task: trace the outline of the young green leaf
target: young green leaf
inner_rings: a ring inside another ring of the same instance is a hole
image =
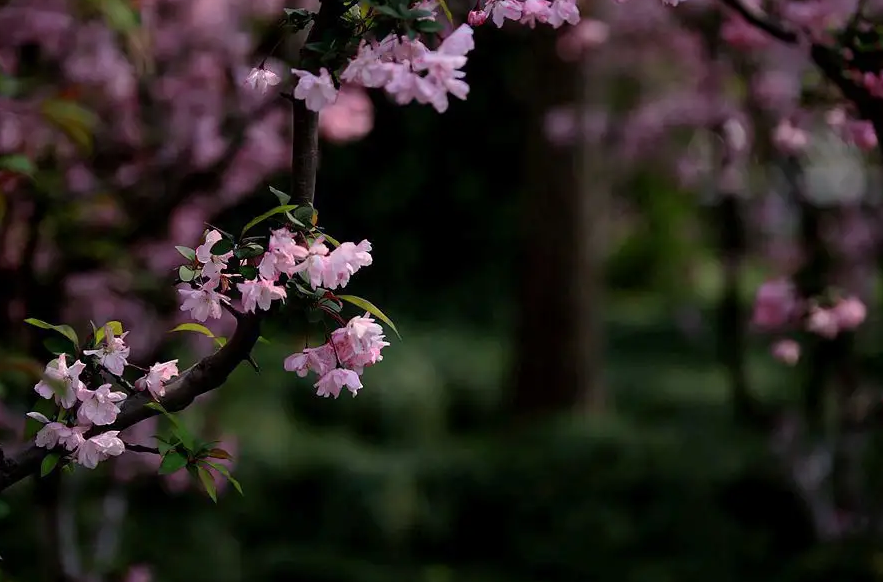
[[[168,411],[158,402],[153,401],[145,404],[145,408],[148,408],[162,413],[166,415],[169,415]]]
[[[215,482],[211,474],[203,467],[198,467],[198,475],[207,493],[214,503],[217,503],[217,495]]]
[[[175,246],[176,249],[182,256],[190,261],[194,261],[196,257],[194,249],[184,246]]]
[[[59,453],[49,453],[42,461],[40,471],[40,476],[44,477],[51,473],[52,471],[57,465],[62,455]]]
[[[228,459],[232,458],[228,452],[222,449],[218,448],[214,448],[207,451],[206,458]]]
[[[210,338],[214,338],[216,336],[208,328],[203,325],[191,322],[187,322],[179,325],[169,331],[169,333],[185,331],[189,331],[199,333],[204,335]]]
[[[214,342],[220,347],[222,347],[227,343],[227,339],[225,337],[217,336],[214,338]]]
[[[452,14],[447,4],[446,0],[439,0],[439,4],[448,21],[452,24],[454,23],[453,19]]]
[[[213,468],[217,471],[231,483],[240,495],[244,495],[241,485],[231,474],[229,470],[224,466],[214,462],[206,461],[200,461],[205,465],[207,465]]]
[[[24,319],[24,322],[39,328],[44,329],[53,330],[60,333],[71,341],[75,347],[79,348],[79,341],[76,333],[73,328],[67,325],[53,325],[43,321],[33,318]]]
[[[256,225],[277,214],[283,213],[295,210],[299,205],[283,205],[274,208],[256,217],[246,224],[241,233],[240,238],[244,236],[246,232]]]
[[[262,255],[265,251],[264,247],[256,243],[249,243],[239,247],[234,252],[234,256],[240,259],[244,259],[253,258]]]
[[[257,278],[258,274],[258,270],[256,267],[249,265],[241,265],[238,270],[245,280],[253,280]]]
[[[395,325],[379,308],[370,302],[362,298],[351,295],[337,295],[336,297],[341,300],[346,301],[368,312],[389,325],[399,339],[402,339]]]
[[[176,451],[168,451],[163,457],[158,471],[160,475],[167,475],[175,472],[187,466],[188,460],[186,456]]]
[[[123,328],[121,322],[117,321],[110,321],[100,328],[95,330],[95,343],[96,345],[101,342],[104,338],[106,334],[106,328],[109,326],[114,336],[119,337],[123,332]]]
[[[178,273],[179,277],[182,282],[189,282],[193,280],[195,276],[195,272],[189,267],[185,265],[179,266]]]
[[[291,197],[290,195],[280,190],[270,186],[269,189],[276,197],[279,201],[280,205],[286,205],[290,201]]]
[[[210,251],[212,255],[220,256],[226,254],[232,250],[234,245],[232,241],[228,239],[222,239],[211,247]]]
[[[0,156],[0,169],[32,177],[36,170],[36,168],[31,160],[26,156],[18,154],[10,155]]]

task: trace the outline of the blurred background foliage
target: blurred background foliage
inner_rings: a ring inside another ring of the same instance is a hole
[[[352,281],[353,293],[370,298],[396,321],[404,340],[392,339],[382,364],[367,370],[359,397],[318,400],[308,382],[282,370],[281,361],[299,348],[290,328],[270,323],[264,334],[273,341],[255,352],[261,373],[243,365],[213,399],[183,414],[193,424],[206,417],[238,440],[235,471],[246,496],[225,493],[216,507],[196,488],[174,493],[149,474],[124,484],[129,504],[109,574],[121,581],[133,565],[146,564],[157,582],[300,580],[315,582],[545,582],[866,581],[883,579],[883,555],[866,535],[829,542],[817,539],[808,509],[769,450],[770,432],[747,426],[734,417],[729,371],[720,361],[718,307],[724,283],[722,263],[713,238],[718,227],[700,196],[648,162],[616,178],[613,195],[630,209],[626,216],[607,212],[609,252],[599,272],[605,295],[597,300],[604,344],[601,374],[605,405],[592,409],[577,401],[544,415],[513,409],[513,391],[526,356],[549,376],[530,387],[538,400],[555,391],[559,328],[552,314],[529,355],[518,347],[526,310],[543,315],[565,307],[566,284],[528,261],[531,245],[571,228],[543,218],[536,177],[555,181],[557,149],[542,139],[542,111],[551,92],[564,91],[579,71],[559,65],[557,88],[540,81],[556,38],[547,31],[478,29],[468,71],[471,95],[442,116],[423,106],[399,107],[372,93],[375,120],[373,132],[357,143],[323,145],[316,203],[322,224],[339,239],[372,241],[375,262]],[[3,494],[0,521],[3,580],[38,581],[46,551],[47,523],[39,518],[42,489],[28,482]],[[743,350],[753,395],[775,409],[797,405],[802,397],[796,372],[771,360],[765,339],[751,336]],[[83,540],[100,524],[103,498],[116,487],[104,465],[92,473],[80,469],[75,507]],[[285,168],[273,168],[251,194],[217,211],[211,224],[232,230],[273,203],[266,184],[285,187]],[[769,265],[760,254],[746,264],[738,298],[746,310]],[[190,364],[211,342],[201,336],[190,343],[167,341],[154,353]],[[7,371],[3,377],[4,397],[25,411],[33,379]],[[2,334],[11,340],[1,349],[43,360],[46,354],[22,340],[28,332],[18,320]],[[525,304],[521,291],[528,283],[547,288],[548,303]],[[622,82],[623,103],[634,103],[636,88]],[[174,311],[168,297],[160,310]]]

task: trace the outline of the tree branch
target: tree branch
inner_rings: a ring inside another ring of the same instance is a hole
[[[762,11],[746,5],[740,0],[721,0],[722,3],[738,13],[749,23],[762,30],[771,36],[783,42],[790,44],[796,44],[798,40],[798,35],[794,32],[786,29],[779,23],[775,22],[767,17]]]
[[[292,120],[293,142],[291,166],[292,173],[291,190],[292,202],[298,204],[313,204],[315,193],[315,186],[318,167],[318,124],[319,114],[307,109],[304,100],[292,99]],[[320,41],[327,31],[330,30],[347,9],[346,3],[341,0],[323,0],[300,54],[302,61],[309,60],[310,55],[306,50],[306,45]]]
[[[248,315],[239,320],[236,329],[227,344],[218,351],[197,363],[172,382],[166,386],[166,395],[158,401],[170,412],[182,411],[199,396],[221,386],[239,363],[248,358],[260,334],[260,315]],[[50,451],[30,443],[17,454],[0,462],[0,491],[38,471],[43,459]],[[92,436],[111,430],[122,430],[157,414],[156,410],[145,406],[154,400],[145,392],[141,392],[126,400],[114,425],[93,428],[86,436]]]

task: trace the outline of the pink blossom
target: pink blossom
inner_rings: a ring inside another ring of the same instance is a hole
[[[840,330],[851,330],[856,328],[866,319],[867,309],[864,303],[856,297],[849,297],[837,303],[833,309],[834,315]]]
[[[326,343],[316,348],[307,348],[302,352],[293,354],[287,357],[284,361],[284,370],[291,372],[296,372],[299,377],[304,377],[311,371],[315,372],[318,376],[323,376],[338,365],[337,358],[334,347],[330,344]]]
[[[332,396],[336,399],[339,395],[342,388],[347,387],[354,397],[362,386],[361,382],[357,373],[351,370],[336,368],[323,375],[314,385],[317,390],[317,396],[326,397]]]
[[[483,10],[473,10],[468,13],[467,22],[471,27],[477,27],[483,25],[486,21],[488,17],[488,13]]]
[[[50,449],[54,448],[60,444],[68,450],[74,450],[82,440],[82,434],[88,427],[69,427],[63,423],[50,421],[47,417],[40,413],[36,412],[28,412],[27,416],[46,425],[35,435],[35,446]]]
[[[384,340],[383,329],[366,313],[364,317],[358,316],[351,319],[346,326],[332,332],[331,337],[337,356],[342,365],[361,374],[364,368],[382,360],[381,350],[390,344]]]
[[[89,356],[97,356],[100,364],[113,374],[118,375],[122,375],[127,364],[127,358],[130,352],[130,348],[124,343],[124,339],[129,332],[124,332],[119,338],[115,337],[111,328],[107,326],[105,332],[105,344],[103,348],[94,350],[84,350],[83,354]]]
[[[796,364],[800,357],[801,346],[796,341],[788,339],[784,339],[777,342],[772,346],[771,351],[774,357],[778,360],[788,365],[792,365]]]
[[[273,281],[262,278],[255,280],[238,283],[237,287],[242,294],[242,302],[244,311],[249,312],[255,312],[257,306],[266,311],[270,309],[272,301],[277,300],[284,300],[287,294],[285,288],[280,286],[276,286]]]
[[[253,68],[246,80],[246,83],[262,94],[266,93],[269,87],[277,85],[280,83],[281,79],[276,73],[261,67],[259,68]]]
[[[334,85],[327,69],[322,67],[318,76],[304,70],[292,69],[292,73],[296,75],[299,79],[294,91],[294,98],[306,101],[306,108],[316,113],[336,101],[338,92]]]
[[[193,289],[188,287],[179,288],[178,292],[184,299],[180,308],[181,311],[190,311],[192,318],[200,322],[205,322],[208,318],[219,319],[222,315],[222,310],[221,301],[229,302],[229,298],[222,295],[215,290],[219,284],[219,279],[212,279],[197,289]]]
[[[296,242],[292,233],[286,228],[271,231],[268,248],[259,265],[259,273],[264,279],[275,281],[280,273],[284,273],[290,276],[296,272],[298,263],[309,257],[309,250]]]
[[[195,252],[197,260],[204,265],[202,269],[202,275],[210,279],[217,278],[225,267],[227,262],[233,255],[232,251],[226,253],[220,256],[212,254],[211,250],[214,245],[221,241],[223,237],[221,233],[216,230],[210,230],[205,237],[205,242],[196,248]]]
[[[77,393],[81,388],[85,388],[84,384],[79,380],[79,376],[85,368],[85,364],[78,360],[69,368],[66,363],[66,354],[60,354],[57,359],[53,360],[46,366],[43,379],[34,386],[36,392],[45,399],[54,398],[56,403],[66,409],[71,407],[77,402]]]
[[[118,438],[119,431],[107,431],[107,432],[97,435],[83,441],[76,450],[76,462],[90,469],[94,469],[101,461],[105,460],[111,456],[120,456],[125,450],[125,446],[122,440]]]
[[[566,61],[573,62],[583,57],[588,50],[607,42],[609,35],[609,25],[599,20],[584,19],[559,37],[556,47],[559,57]]]
[[[145,565],[134,565],[129,568],[124,579],[124,582],[153,582],[154,577],[150,567]]]
[[[579,9],[575,0],[553,0],[547,16],[547,23],[556,29],[562,26],[565,22],[570,24],[576,26],[580,23],[580,14]],[[599,22],[597,21],[589,21],[592,22]]]
[[[373,106],[367,94],[362,88],[352,85],[344,85],[340,90],[337,101],[321,111],[319,119],[319,130],[322,137],[330,142],[340,144],[359,140],[366,136],[373,127],[374,119]]]
[[[807,331],[814,333],[827,339],[833,339],[839,333],[839,323],[834,311],[816,306],[811,309],[806,324]]]
[[[322,284],[325,271],[327,267],[327,256],[329,252],[328,247],[324,244],[324,240],[321,236],[310,245],[307,258],[297,266],[296,271],[299,272],[304,271],[307,278],[313,288],[319,288]]]
[[[768,330],[779,328],[789,321],[797,305],[797,301],[795,289],[792,283],[784,278],[766,282],[758,289],[755,300],[752,322],[757,327]]]
[[[776,128],[773,135],[773,144],[782,152],[788,154],[796,154],[804,150],[807,146],[809,141],[809,137],[807,133],[801,129],[793,125],[791,121],[786,119],[781,121]]]
[[[111,392],[111,384],[105,384],[93,391],[84,387],[79,390],[77,396],[82,403],[77,412],[77,417],[80,423],[84,424],[107,425],[112,424],[116,419],[120,411],[118,404],[126,399],[126,393],[117,391]]]
[[[550,12],[551,4],[549,0],[524,0],[522,4],[522,13],[520,23],[529,26],[532,30],[537,22],[544,23],[548,20],[551,14]]]
[[[177,364],[178,360],[174,359],[163,363],[158,362],[150,367],[147,374],[141,378],[135,381],[134,386],[137,390],[148,390],[155,400],[165,396],[165,383],[169,381],[173,377],[179,374]]]
[[[486,7],[490,12],[491,18],[494,24],[500,29],[506,20],[520,20],[522,16],[523,4],[516,0],[491,0]]]
[[[346,286],[351,276],[361,268],[371,265],[373,260],[370,254],[372,248],[369,241],[364,240],[357,245],[351,242],[344,242],[327,256],[322,273],[322,286],[328,289],[333,289]]]

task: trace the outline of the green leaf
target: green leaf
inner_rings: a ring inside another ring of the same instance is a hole
[[[24,319],[24,322],[39,328],[53,330],[61,334],[67,338],[73,343],[75,347],[79,348],[79,341],[76,333],[73,328],[67,325],[53,325],[37,319],[32,318]]]
[[[233,242],[227,239],[222,239],[214,244],[210,250],[211,254],[217,256],[224,255],[228,253],[232,250],[234,245]]]
[[[179,279],[183,282],[189,282],[193,280],[195,276],[195,271],[186,265],[179,266],[178,273]]]
[[[52,124],[59,128],[73,141],[84,150],[91,153],[92,145],[92,132],[98,121],[98,117],[94,113],[71,101],[63,99],[49,99],[42,102],[41,107],[42,115]]]
[[[196,257],[195,250],[191,248],[184,246],[175,246],[176,249],[182,256],[190,261],[194,261]]]
[[[189,452],[196,451],[197,440],[184,425],[177,421],[171,414],[167,414],[167,416],[175,425],[171,433],[180,440],[183,447]]]
[[[362,298],[351,295],[337,295],[336,297],[341,300],[346,301],[354,305],[363,309],[389,325],[399,339],[402,339],[395,325],[380,309],[370,302]]]
[[[244,496],[243,489],[242,491],[241,485],[231,474],[229,470],[224,466],[217,463],[212,462],[208,461],[203,461],[201,462],[213,468],[217,471],[231,483],[240,495]]]
[[[51,473],[52,471],[57,465],[62,455],[59,453],[49,453],[43,460],[41,464],[40,472],[40,476],[44,477]]]
[[[205,326],[197,323],[189,322],[178,325],[168,332],[171,333],[176,332],[187,331],[196,332],[204,335],[210,338],[214,338],[216,336]]]
[[[158,402],[152,401],[145,404],[145,408],[148,408],[162,413],[166,415],[170,415],[163,406]]]
[[[175,472],[187,466],[188,460],[186,456],[174,450],[168,452],[163,456],[158,473],[161,475],[167,475]]]
[[[293,214],[296,220],[304,224],[315,224],[313,220],[317,213],[314,208],[310,205],[304,205],[294,210]]]
[[[166,441],[158,435],[154,435],[153,439],[154,438],[157,442],[157,448],[161,455],[163,456],[175,446]]]
[[[441,8],[446,17],[451,24],[454,23],[453,19],[452,14],[447,4],[446,0],[438,0]]]
[[[389,6],[379,5],[375,6],[375,10],[380,13],[395,19],[401,19],[402,15],[396,9]]]
[[[68,352],[72,352],[70,343],[67,339],[53,334],[52,336],[48,337],[42,342],[45,348],[51,353],[57,356],[63,354],[73,355]]]
[[[119,32],[129,32],[135,30],[139,25],[139,19],[138,14],[128,3],[123,0],[95,0],[103,16],[109,27]]]
[[[223,347],[227,342],[227,339],[224,337],[216,337],[215,336],[214,341],[219,347]]]
[[[257,278],[258,274],[258,270],[256,267],[249,265],[241,265],[238,270],[245,280],[253,280]]]
[[[96,345],[101,342],[104,338],[106,334],[106,328],[109,326],[111,330],[115,337],[119,337],[123,332],[123,327],[120,321],[110,321],[100,328],[95,331],[95,341]]]
[[[36,170],[36,168],[31,160],[26,156],[18,154],[13,154],[0,157],[0,169],[32,177]]]
[[[210,498],[217,504],[217,495],[215,482],[211,474],[203,467],[198,467],[198,476]]]
[[[326,241],[330,242],[333,246],[338,247],[339,247],[341,243],[334,238],[327,234],[324,233],[320,236],[323,236]]]
[[[436,21],[432,20],[418,20],[413,23],[414,28],[419,31],[428,34],[434,34],[440,32],[444,30],[444,26],[440,23]]]
[[[249,243],[239,247],[234,252],[234,256],[240,259],[247,259],[257,257],[263,254],[265,250],[264,247],[256,243]]]
[[[280,205],[285,205],[291,200],[291,196],[284,192],[271,186],[269,188],[279,201]]]
[[[299,205],[281,205],[270,210],[258,216],[245,225],[240,236],[241,239],[248,230],[267,219],[277,214],[283,213],[295,210]]]
[[[271,342],[262,336],[259,336],[258,339],[258,343],[270,344]]]

